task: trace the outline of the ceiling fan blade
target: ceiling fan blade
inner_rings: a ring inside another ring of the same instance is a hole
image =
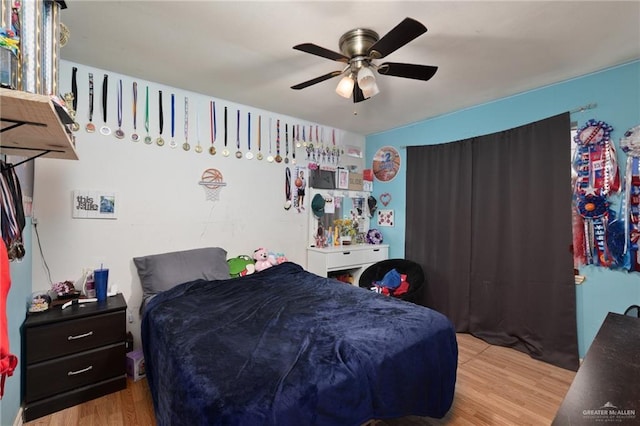
[[[374,59],[379,59],[384,57],[410,42],[427,31],[427,28],[419,22],[411,18],[406,18],[386,34],[373,45],[369,48],[368,55]]]
[[[292,89],[299,90],[332,78],[342,74],[342,71],[333,71],[333,72],[326,74],[293,86],[291,86]]]
[[[438,68],[437,66],[418,65],[414,64],[400,63],[387,62],[380,65],[377,70],[380,74],[426,81],[430,80],[435,74]]]
[[[349,58],[339,53],[322,47],[311,43],[302,43],[304,44],[299,44],[293,47],[294,49],[298,50],[332,60],[347,63],[349,60]]]
[[[353,102],[356,103],[361,102],[367,99],[364,95],[363,91],[360,88],[356,80],[354,85],[353,92]]]

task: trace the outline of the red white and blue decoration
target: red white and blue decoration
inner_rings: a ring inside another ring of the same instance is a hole
[[[629,254],[625,267],[631,271],[640,271],[640,252],[639,248],[640,234],[640,124],[626,131],[620,141],[620,147],[628,155],[626,164],[625,181],[626,194],[624,201],[624,220],[628,220],[628,226],[625,226],[624,241],[624,252]]]
[[[575,211],[574,216],[574,263],[578,266],[588,264],[610,267],[615,265],[615,260],[608,247],[607,240],[607,230],[610,218],[608,196],[620,190],[620,176],[618,170],[615,148],[610,138],[613,128],[603,121],[590,119],[578,130],[574,140],[577,146],[573,162],[573,166],[576,173],[574,188]]]

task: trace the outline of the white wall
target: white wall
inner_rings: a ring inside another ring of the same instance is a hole
[[[285,164],[222,156],[224,105],[229,108],[229,148],[235,152],[237,108],[241,110],[241,148],[246,152],[247,112],[252,112],[252,147],[256,154],[257,115],[262,115],[262,149],[266,156],[268,148],[267,127],[271,117],[273,121],[273,148],[275,156],[275,122],[281,119],[281,135],[284,154],[284,124],[297,124],[309,126],[313,123],[138,79],[138,105],[137,132],[144,136],[145,86],[150,88],[150,132],[154,139],[158,134],[158,90],[163,90],[164,106],[164,140],[170,141],[171,123],[170,94],[176,94],[176,141],[184,142],[184,97],[189,96],[189,142],[192,146],[191,151],[132,142],[129,138],[133,130],[132,107],[132,78],[109,72],[108,124],[114,131],[117,127],[116,91],[119,79],[123,79],[123,126],[126,136],[123,140],[97,133],[88,134],[83,129],[88,120],[88,72],[94,73],[94,122],[98,128],[103,124],[101,101],[103,70],[63,61],[61,65],[60,89],[62,93],[71,92],[71,67],[78,67],[78,110],[77,117],[82,129],[75,134],[79,161],[36,159],[33,213],[36,220],[43,252],[54,282],[79,278],[83,267],[95,267],[103,264],[110,269],[110,284],[115,284],[124,295],[134,320],[129,326],[139,347],[139,309],[142,293],[132,257],[205,246],[219,246],[227,249],[229,257],[252,253],[258,246],[285,253],[288,259],[305,266],[308,222],[306,214],[300,214],[294,209],[284,210]],[[71,215],[73,190],[117,191],[118,219],[73,219]],[[203,170],[213,167],[221,171],[227,186],[221,190],[219,202],[206,201],[203,188],[198,185]],[[200,117],[200,141],[209,147],[209,103],[216,100],[217,116],[217,155],[211,156],[208,152],[196,153],[196,110]],[[33,290],[48,289],[50,285],[34,234],[33,243]],[[364,147],[364,136],[336,130],[336,143]],[[307,163],[304,148],[297,150],[298,165]],[[358,164],[363,160],[344,156],[341,165]],[[326,141],[330,141],[331,128],[324,127]]]

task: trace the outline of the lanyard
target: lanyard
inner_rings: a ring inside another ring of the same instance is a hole
[[[107,108],[108,86],[108,75],[104,73],[103,83],[102,98],[102,102],[103,116],[104,124],[100,130],[101,134],[106,135],[110,135],[111,131],[107,124]]]
[[[276,140],[276,155],[275,160],[278,164],[282,161],[282,157],[280,155],[280,121],[278,118],[276,126],[277,131]]]
[[[137,129],[137,96],[138,92],[137,87],[137,82],[133,82],[133,103],[132,107],[133,115],[133,127],[134,131],[131,136],[131,140],[134,142],[138,142],[139,140],[139,136],[136,131]]]
[[[262,160],[263,159],[263,155],[261,151],[261,127],[262,129],[261,120],[261,115],[259,115],[258,120],[258,151],[257,158],[258,160]]]
[[[249,160],[253,159],[253,154],[251,151],[251,114],[252,113],[248,112],[248,122],[247,120],[248,137],[247,142],[248,140],[248,150],[246,154],[245,153],[245,158]]]
[[[171,136],[170,147],[174,149],[177,145],[174,138],[175,134],[175,96],[172,92],[171,97]]]
[[[209,153],[215,156],[216,152],[214,145],[216,137],[216,119],[215,102],[210,100],[210,136],[211,146],[209,149]]]
[[[237,149],[236,154],[235,154],[238,159],[242,158],[242,153],[240,150],[240,111],[238,108],[237,112],[236,129],[236,143]]]
[[[149,88],[150,87],[146,86],[145,105],[145,125],[146,135],[144,140],[145,144],[151,144],[152,140],[149,133],[150,128],[149,121]]]
[[[188,132],[189,128],[188,124],[189,112],[189,106],[188,97],[185,97],[184,110],[184,133],[185,141],[183,144],[183,150],[187,151],[190,150],[190,145],[188,142]]]
[[[117,112],[118,128],[115,132],[115,136],[119,139],[124,139],[124,133],[122,129],[122,110],[123,112],[122,103],[122,81],[120,78],[118,87],[117,98]]]
[[[94,82],[93,73],[89,73],[89,123],[85,126],[85,130],[89,133],[93,133],[95,130],[95,125],[92,123],[94,107]]]
[[[163,107],[162,96],[162,92],[160,89],[159,94],[159,135],[161,135],[157,138],[156,142],[158,146],[162,146],[164,145],[164,141],[162,137],[163,132],[164,120]]]

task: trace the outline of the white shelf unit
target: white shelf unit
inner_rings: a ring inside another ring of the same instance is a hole
[[[328,277],[333,273],[341,272],[350,273],[353,277],[353,285],[358,285],[359,278],[363,271],[369,266],[379,261],[388,259],[388,250],[389,246],[385,244],[376,245],[366,244],[360,245],[336,246],[324,248],[311,247],[307,249],[307,270],[321,276]]]

